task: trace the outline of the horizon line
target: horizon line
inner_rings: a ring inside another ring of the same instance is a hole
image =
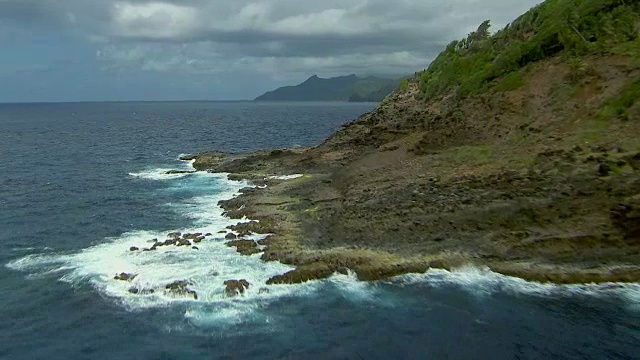
[[[256,100],[250,99],[237,99],[235,100],[83,100],[61,101],[9,101],[11,102],[0,101],[0,105],[37,104],[69,104],[92,103],[143,103],[166,102],[253,102]]]

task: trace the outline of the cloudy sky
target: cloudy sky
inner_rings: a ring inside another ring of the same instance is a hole
[[[0,102],[47,101],[240,99],[252,98],[275,87],[300,82],[314,74],[324,77],[350,74],[399,76],[423,69],[447,43],[472,31],[485,19],[490,19],[497,30],[541,0],[157,0],[0,0]]]

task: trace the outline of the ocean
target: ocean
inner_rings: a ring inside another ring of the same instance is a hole
[[[640,355],[640,284],[615,284],[560,286],[533,283],[499,275],[478,267],[403,276],[374,283],[357,282],[353,273],[298,285],[263,285],[270,276],[290,270],[288,265],[260,262],[259,254],[244,258],[227,246],[219,231],[236,222],[223,217],[217,201],[231,197],[248,183],[229,181],[224,174],[165,174],[170,169],[189,170],[191,164],[177,159],[183,154],[209,150],[238,151],[317,145],[344,124],[373,109],[376,104],[322,103],[180,102],[139,103],[0,104],[0,359],[633,359]],[[149,252],[129,251],[130,246],[145,248],[171,231],[213,233],[195,249],[188,247],[168,247]],[[224,280],[247,279],[252,285],[243,296],[232,298],[224,296]],[[167,284],[181,280],[189,281],[199,298],[176,296],[163,290]],[[138,274],[131,282],[113,280],[121,271]],[[152,290],[134,294],[132,288]]]

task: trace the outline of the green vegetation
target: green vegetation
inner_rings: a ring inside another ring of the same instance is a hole
[[[398,89],[401,91],[406,91],[409,87],[410,84],[408,79],[403,79],[399,82],[398,87]]]
[[[524,77],[520,71],[516,71],[505,76],[500,80],[496,86],[496,90],[501,91],[511,91],[516,90],[523,86],[525,83]]]
[[[637,119],[640,115],[640,79],[634,79],[636,80],[629,81],[619,95],[613,98],[607,100],[603,107],[599,112],[597,116],[603,120],[617,118],[625,120],[630,120],[633,118]]]
[[[522,76],[518,74],[528,64],[560,54],[571,56],[580,56],[599,53],[617,53],[631,55],[640,55],[640,37],[638,33],[638,25],[640,21],[640,2],[630,0],[548,0],[531,10],[494,35],[489,34],[489,22],[485,21],[465,39],[453,41],[432,63],[428,69],[418,75],[421,89],[427,98],[442,96],[453,91],[458,98],[480,93],[495,85],[499,91],[506,91],[515,89],[522,85]]]

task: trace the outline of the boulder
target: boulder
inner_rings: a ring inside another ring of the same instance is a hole
[[[236,239],[238,237],[233,233],[228,233],[225,237],[225,239],[232,240],[232,239]]]
[[[167,237],[173,238],[180,237],[182,235],[181,232],[173,232],[168,234],[167,233]]]
[[[192,246],[192,249],[194,250],[198,250],[200,249],[196,246]]]
[[[194,299],[198,299],[197,293],[193,290],[189,289],[188,286],[193,284],[192,282],[185,280],[179,280],[165,286],[165,294],[175,295],[180,296],[193,296]]]
[[[180,239],[178,240],[177,241],[177,246],[190,246],[192,245],[190,241],[185,239]]]
[[[239,295],[244,294],[245,290],[249,288],[250,284],[246,279],[242,279],[240,280],[230,280],[224,281],[225,288],[225,292],[227,296],[231,297]]]
[[[611,219],[613,224],[621,230],[623,231],[625,238],[640,240],[640,197],[634,197],[636,198],[631,198],[619,204],[612,209],[611,210]]]
[[[191,174],[197,172],[193,170],[170,170],[165,172],[165,174],[171,175],[172,174]]]
[[[207,236],[212,236],[212,233],[207,233],[203,236],[209,237]]]
[[[126,273],[122,272],[124,273],[116,274],[114,277],[115,280],[127,281],[131,281],[138,275],[136,274]]]
[[[137,251],[140,249],[137,247],[133,246],[128,250],[133,251]]]
[[[194,243],[199,243],[206,238],[204,237],[206,236],[199,236],[194,239],[193,240]]]
[[[177,243],[177,239],[173,238],[175,239],[168,239],[163,242],[164,247],[165,246],[174,245]]]

